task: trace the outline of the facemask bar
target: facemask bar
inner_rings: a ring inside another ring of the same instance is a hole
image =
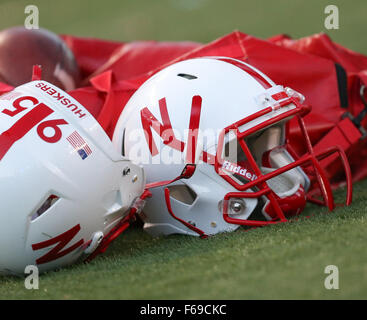
[[[347,184],[347,192],[346,205],[350,204],[352,200],[352,177],[351,172],[347,158],[343,150],[337,146],[329,148],[321,152],[315,154],[302,117],[310,111],[308,107],[301,104],[296,97],[291,97],[281,101],[275,106],[268,107],[260,111],[229,126],[222,131],[219,137],[218,146],[215,161],[215,171],[240,192],[230,192],[224,197],[223,206],[223,217],[226,222],[235,224],[251,226],[260,226],[287,221],[285,216],[276,198],[274,191],[270,188],[266,182],[271,179],[297,167],[304,165],[312,166],[324,201],[308,196],[307,200],[314,203],[327,206],[329,210],[333,210],[335,206],[331,186],[326,174],[319,161],[337,152],[343,163]],[[262,173],[248,147],[244,138],[249,136],[283,120],[294,116],[297,117],[298,123],[303,134],[308,153],[291,163],[266,174]],[[229,132],[234,133],[257,178],[245,184],[240,184],[222,169],[223,161],[222,154],[224,145],[225,137]],[[270,202],[277,217],[269,221],[244,220],[231,217],[228,212],[228,203],[231,198],[257,198],[265,196]],[[291,105],[292,103],[295,107],[256,125],[241,133],[239,128],[248,123],[281,108]]]
[[[181,223],[189,229],[197,233],[200,237],[201,238],[207,238],[207,235],[200,229],[195,226],[176,216],[173,211],[171,205],[170,196],[170,192],[168,188],[165,188],[164,190],[165,196],[165,200],[167,209],[170,215],[176,220]]]

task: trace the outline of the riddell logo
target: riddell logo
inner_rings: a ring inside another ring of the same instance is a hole
[[[236,165],[228,161],[224,161],[222,167],[224,170],[238,174],[251,181],[253,181],[258,178],[257,177],[257,176],[246,169],[238,165]]]

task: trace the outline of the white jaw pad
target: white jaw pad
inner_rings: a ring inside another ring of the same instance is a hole
[[[299,189],[301,184],[298,175],[293,171],[288,171],[268,180],[267,179],[267,183],[272,190],[281,198],[287,197],[292,195],[296,193]],[[275,171],[277,169],[271,168],[261,167],[261,171],[265,174]]]

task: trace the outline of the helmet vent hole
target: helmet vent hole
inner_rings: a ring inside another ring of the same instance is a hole
[[[168,188],[170,192],[170,197],[176,200],[185,204],[189,205],[193,204],[195,200],[197,197],[196,193],[190,188],[186,185],[172,185],[174,186],[169,186]]]
[[[191,80],[199,78],[193,75],[183,73],[179,73],[179,74],[176,75],[183,78],[184,78],[188,80]]]
[[[43,214],[53,206],[60,198],[55,195],[50,195],[42,204],[31,217],[31,221],[35,220],[37,218]]]

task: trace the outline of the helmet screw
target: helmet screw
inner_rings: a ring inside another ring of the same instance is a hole
[[[243,201],[239,200],[235,200],[230,203],[230,210],[232,214],[242,214],[244,211],[246,207],[245,203]]]

